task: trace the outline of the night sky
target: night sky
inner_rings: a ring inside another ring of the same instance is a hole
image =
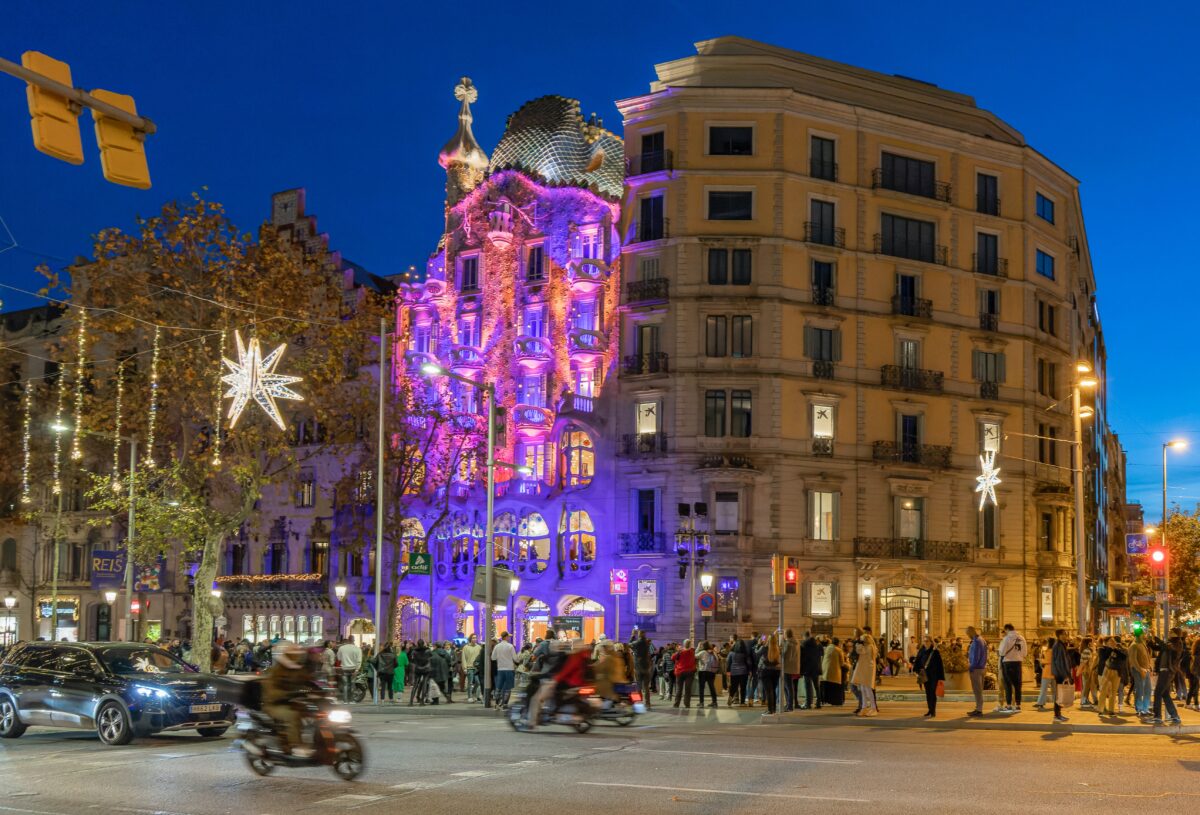
[[[1023,132],[1030,143],[1080,179],[1108,349],[1110,421],[1129,453],[1129,497],[1146,503],[1148,519],[1159,517],[1160,443],[1174,435],[1190,438],[1194,448],[1172,456],[1170,499],[1190,509],[1200,500],[1200,410],[1191,369],[1198,251],[1191,244],[1200,165],[1194,158],[1197,115],[1195,42],[1200,10],[1176,5],[1092,3],[960,3],[948,14],[945,3],[558,3],[100,2],[9,0],[0,7],[0,56],[18,62],[23,50],[38,50],[71,63],[75,85],[129,93],[160,129],[147,143],[154,188],[142,192],[107,184],[101,177],[88,114],[83,115],[86,164],[75,168],[33,150],[22,82],[0,75],[0,215],[18,244],[0,255],[0,282],[36,289],[38,261],[58,265],[90,249],[89,235],[106,225],[131,226],[133,218],[204,186],[246,230],[268,217],[270,193],[295,186],[307,187],[308,208],[344,255],[378,274],[392,274],[424,261],[440,235],[444,177],[435,156],[456,125],[452,90],[459,76],[470,75],[479,89],[474,131],[486,151],[496,144],[507,116],[524,101],[550,92],[574,97],[620,133],[614,100],[647,92],[655,63],[689,55],[698,40],[733,33],[887,73],[899,73],[968,94]],[[5,310],[34,304],[35,299],[2,291]],[[11,244],[0,225],[0,248]]]

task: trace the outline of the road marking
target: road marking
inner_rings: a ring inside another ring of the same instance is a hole
[[[320,804],[324,804],[344,806],[353,805],[360,805],[380,800],[384,797],[379,795],[343,794],[329,799],[320,800],[315,803]]]
[[[580,785],[666,791],[703,794],[739,795],[749,797],[759,797],[838,802],[868,803],[869,799],[865,799],[776,793],[765,793],[667,786],[634,784],[610,782],[575,782]]]
[[[466,778],[487,776],[491,774],[491,771],[479,770],[473,770],[471,771],[465,771],[452,773],[453,776]]]
[[[154,754],[161,758],[170,759],[174,759],[178,758],[187,757],[192,754],[184,753],[158,753]]]
[[[803,763],[814,763],[854,765],[861,764],[862,760],[855,760],[823,758],[774,756],[746,754],[731,754],[695,751],[673,750],[664,750],[630,747],[624,749],[629,752],[661,753],[730,758]]]
[[[449,782],[421,781],[416,781],[392,785],[392,789],[413,791],[437,788],[443,786]]]
[[[581,756],[578,754],[558,754],[551,757],[558,759],[575,759]]]

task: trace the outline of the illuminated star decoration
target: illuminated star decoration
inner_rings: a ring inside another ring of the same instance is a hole
[[[281,430],[287,427],[275,403],[274,399],[287,399],[303,401],[303,397],[287,386],[300,381],[302,377],[284,375],[273,373],[287,347],[284,343],[267,356],[263,357],[258,338],[251,338],[248,347],[244,345],[240,333],[235,331],[238,357],[238,362],[223,357],[223,361],[230,371],[221,380],[230,386],[224,397],[233,399],[228,414],[231,429],[235,425],[249,400],[253,399]]]
[[[989,498],[993,506],[997,506],[997,499],[994,487],[1002,483],[999,477],[1000,470],[995,465],[995,451],[987,450],[979,458],[982,474],[976,477],[977,485],[974,491],[981,494],[979,508],[981,512]]]

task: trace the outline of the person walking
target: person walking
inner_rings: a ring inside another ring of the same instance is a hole
[[[1127,671],[1127,654],[1120,646],[1117,638],[1109,636],[1101,650],[1102,661],[1100,665],[1100,688],[1099,711],[1100,715],[1115,716],[1119,707],[1119,693],[1123,678]]]
[[[710,707],[717,708],[716,690],[714,681],[718,666],[718,658],[714,652],[712,643],[705,641],[697,655],[698,682],[699,688],[699,707],[704,708],[705,692],[706,686],[711,696]]]
[[[402,646],[395,651],[396,665],[392,682],[394,692],[401,701],[405,685],[406,672],[409,661],[408,654],[408,650]]]
[[[480,677],[476,668],[476,664],[482,651],[482,647],[478,642],[475,634],[471,634],[462,649],[461,661],[466,673],[466,701],[470,703],[482,700],[482,677]]]
[[[410,664],[413,676],[412,688],[410,692],[409,706],[413,705],[414,701],[423,706],[427,700],[431,668],[431,657],[430,652],[423,639],[418,639],[409,656]]]
[[[1080,664],[1081,690],[1080,711],[1094,707],[1098,697],[1097,666],[1098,653],[1093,638],[1089,636],[1083,638],[1080,644]]]
[[[984,700],[983,695],[984,675],[986,670],[988,647],[986,642],[973,626],[968,626],[966,630],[970,643],[968,650],[968,668],[975,704],[975,708],[967,713],[968,716],[976,717],[982,716]]]
[[[685,639],[680,649],[674,655],[675,689],[673,708],[679,708],[682,700],[685,709],[690,709],[693,683],[697,669],[697,661],[695,652],[690,639]]]
[[[857,658],[851,678],[851,683],[859,697],[860,708],[856,715],[867,717],[878,716],[878,709],[875,693],[876,665],[878,650],[869,625],[859,631],[854,647]]]
[[[1034,676],[1039,682],[1039,695],[1033,706],[1036,710],[1044,710],[1045,706],[1053,703],[1053,696],[1056,691],[1053,674],[1050,668],[1050,661],[1056,637],[1049,637],[1043,643],[1038,640],[1035,649],[1035,671],[1040,667],[1040,677]]]
[[[805,690],[805,702],[803,709],[821,708],[820,686],[822,678],[821,664],[823,657],[823,651],[816,639],[810,632],[806,632],[804,641],[801,647],[801,669]]]
[[[1166,642],[1158,641],[1158,650],[1155,661],[1156,681],[1153,698],[1153,725],[1163,725],[1162,710],[1165,704],[1169,723],[1175,725],[1182,723],[1171,697],[1171,690],[1175,682],[1175,676],[1179,669],[1182,653],[1182,641],[1178,627],[1170,630],[1170,639]]]
[[[362,650],[351,638],[345,637],[337,651],[337,660],[339,667],[338,680],[339,694],[341,701],[345,704],[351,703],[353,694],[354,678],[362,665]]]
[[[1005,704],[1000,712],[1021,712],[1021,689],[1023,661],[1028,651],[1026,640],[1015,628],[1012,624],[1008,623],[1004,627],[1005,634],[999,646],[1000,661],[1005,680]]]
[[[918,652],[913,664],[920,680],[924,687],[928,710],[924,718],[935,718],[939,684],[944,682],[945,676],[942,657],[932,638],[926,634],[922,641],[922,647]]]
[[[727,670],[730,680],[728,703],[731,707],[735,704],[745,707],[746,701],[746,686],[749,669],[749,650],[746,641],[738,638],[734,635],[734,640],[731,646],[727,660]]]
[[[758,673],[768,714],[772,715],[776,713],[779,689],[778,685],[781,672],[781,655],[779,645],[779,636],[775,631],[767,636],[765,644],[761,651],[758,663]]]
[[[845,690],[843,680],[843,676],[846,666],[846,658],[839,639],[835,637],[825,646],[822,661],[822,685],[821,690],[823,704],[834,706],[843,706],[845,699]]]
[[[502,633],[500,642],[493,647],[492,656],[495,662],[496,670],[495,703],[501,707],[508,707],[509,698],[515,682],[515,671],[516,651],[511,642],[511,635],[506,631]]]
[[[651,707],[651,698],[653,687],[653,647],[644,630],[637,629],[631,638],[629,647],[632,657],[635,680],[640,688],[644,704],[649,711]]]
[[[1143,718],[1149,717],[1151,713],[1150,707],[1151,699],[1151,676],[1153,672],[1153,663],[1144,637],[1144,633],[1139,631],[1134,635],[1134,639],[1127,652],[1127,660],[1134,693],[1134,708],[1137,715]]]
[[[1067,635],[1065,630],[1058,629],[1051,651],[1050,668],[1055,687],[1054,700],[1054,723],[1064,723],[1068,721],[1062,714],[1060,691],[1065,685],[1073,688],[1072,665],[1068,650]]]
[[[784,693],[785,699],[784,712],[789,712],[795,709],[798,695],[798,682],[801,678],[801,644],[796,638],[792,630],[788,629],[784,638],[780,644],[782,663],[782,680],[784,684]]]
[[[385,697],[390,701],[394,702],[394,676],[397,662],[397,658],[391,642],[388,642],[376,658],[376,671],[379,690],[379,698],[381,702]]]

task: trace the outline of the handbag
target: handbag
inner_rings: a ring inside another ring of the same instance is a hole
[[[1057,685],[1057,702],[1060,707],[1065,708],[1071,707],[1074,702],[1075,687],[1070,683],[1066,683]]]
[[[944,697],[945,693],[945,684],[944,680],[938,680],[935,692],[937,697]]]

